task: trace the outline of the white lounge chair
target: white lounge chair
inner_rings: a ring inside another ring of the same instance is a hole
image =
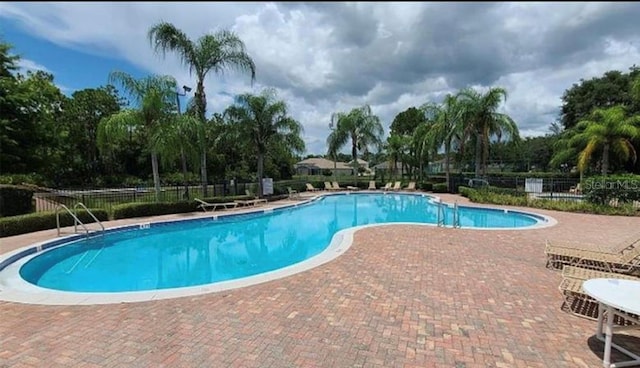
[[[211,203],[201,200],[197,198],[194,198],[196,202],[200,203],[197,207],[202,209],[205,212],[207,212],[207,208],[212,208],[213,212],[214,211],[219,208],[223,209],[232,208],[236,208],[238,205],[238,203],[234,202],[215,203]]]
[[[319,188],[315,188],[312,184],[308,183],[306,183],[306,187],[307,191],[317,191],[321,190]]]
[[[241,200],[234,200],[235,203],[240,204],[244,206],[254,206],[261,203],[265,204],[268,203],[267,199],[261,198],[257,197],[259,196],[254,196],[249,190],[245,190],[245,192],[246,196],[255,197],[251,199]]]
[[[369,184],[368,190],[377,190],[375,181],[370,181]]]
[[[299,199],[300,197],[300,195],[297,190],[292,189],[291,187],[287,187],[288,192],[290,200],[295,198]]]

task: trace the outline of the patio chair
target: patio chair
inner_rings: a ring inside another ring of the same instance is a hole
[[[634,272],[636,268],[640,267],[640,234],[635,234],[634,236],[620,243],[611,250],[601,247],[594,250],[587,250],[582,248],[577,244],[551,244],[548,240],[545,249],[545,253],[547,257],[547,267],[552,268],[559,269],[566,265],[575,266],[608,272],[629,273]]]
[[[239,204],[235,202],[215,203],[210,203],[196,198],[193,199],[200,204],[196,207],[201,209],[205,212],[207,212],[207,208],[212,208],[213,212],[214,211],[219,208],[225,209],[230,208],[236,208]]]
[[[333,190],[344,190],[345,188],[340,187],[337,181],[334,181],[332,184]]]
[[[581,194],[582,192],[581,187],[581,183],[579,183],[575,186],[570,187],[569,193],[577,194]]]
[[[401,183],[400,181],[396,181],[392,189],[391,187],[391,190],[395,191],[399,191],[401,188]]]
[[[563,279],[558,287],[564,299],[563,308],[578,316],[593,319],[597,319],[597,302],[592,298],[586,294],[582,287],[585,281],[594,278],[612,278],[632,280],[640,280],[640,278],[628,275],[612,272],[608,272],[600,271],[567,265],[563,267],[562,273]],[[619,321],[618,324],[624,324],[624,321]]]
[[[317,191],[321,190],[319,188],[315,188],[312,184],[308,183],[306,183],[306,190],[309,191]]]
[[[416,183],[414,182],[409,182],[407,187],[403,190],[411,191],[415,191],[416,189]]]
[[[244,206],[255,206],[258,204],[264,204],[268,203],[267,199],[263,198],[260,198],[252,193],[249,189],[245,189],[245,195],[249,197],[254,197],[250,199],[240,200],[234,200],[235,203],[240,204]]]
[[[388,182],[382,189],[383,191],[387,191],[392,189],[393,184],[392,182]]]
[[[326,181],[324,182],[325,188],[325,190],[329,191],[333,191],[334,189],[331,183]]]
[[[292,187],[287,187],[289,198],[290,199],[299,199],[300,197],[300,195],[298,191],[291,188]]]
[[[368,190],[377,190],[375,181],[369,181],[369,185]]]

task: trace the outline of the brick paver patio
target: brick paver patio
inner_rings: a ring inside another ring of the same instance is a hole
[[[560,273],[545,268],[544,239],[583,241],[589,243],[621,241],[640,228],[640,218],[585,215],[540,210],[535,212],[551,216],[558,220],[558,225],[545,229],[514,231],[486,231],[400,225],[376,227],[358,231],[352,247],[338,259],[307,272],[271,282],[220,293],[166,300],[114,305],[86,306],[45,306],[0,302],[0,367],[459,367],[601,367],[603,344],[595,338],[596,322],[561,311],[562,298],[558,290]],[[28,244],[38,237],[50,236],[51,231],[0,239],[2,252]],[[627,339],[635,350],[640,350],[640,338],[630,335]]]

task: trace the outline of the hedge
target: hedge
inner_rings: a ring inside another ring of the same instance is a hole
[[[595,214],[633,216],[640,216],[640,210],[634,208],[632,204],[628,204],[616,207],[586,202],[570,201],[557,201],[541,199],[529,199],[525,196],[517,196],[495,193],[488,190],[476,190],[468,187],[460,186],[458,189],[461,194],[469,199],[473,202],[480,203],[526,207],[550,210]]]
[[[41,212],[23,215],[0,218],[0,237],[4,237],[38,231],[56,228],[56,212]],[[72,226],[74,223],[73,217],[67,212],[60,212],[60,226]],[[108,221],[108,212],[102,209],[91,209],[90,211],[101,221]],[[78,218],[85,224],[94,223],[93,219],[86,211],[82,210],[77,212]]]
[[[27,214],[33,211],[33,204],[32,199],[34,191],[25,187],[10,185],[0,185],[0,216],[11,216]]]
[[[448,193],[447,183],[437,183],[432,185],[432,191],[435,193]]]
[[[198,204],[196,201],[181,201],[177,202],[169,202],[147,203],[142,202],[122,204],[113,206],[112,211],[112,219],[116,220],[119,219],[141,217],[193,212],[202,210],[198,209]],[[231,197],[220,197],[204,198],[203,201],[211,203],[222,203],[240,199],[248,199],[253,198],[248,196],[235,196]]]

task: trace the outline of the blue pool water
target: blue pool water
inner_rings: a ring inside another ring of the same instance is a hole
[[[327,196],[306,205],[264,213],[176,222],[165,224],[155,224],[149,228],[118,231],[78,241],[46,251],[25,263],[19,271],[25,280],[42,287],[60,290],[82,292],[115,292],[163,289],[200,285],[241,278],[278,269],[309,259],[326,249],[335,233],[343,229],[359,225],[400,222],[437,223],[437,205],[427,196],[397,194],[351,194]],[[526,214],[468,207],[459,207],[460,220],[463,227],[495,228],[515,228],[536,225],[541,219]],[[448,207],[444,209],[447,226],[452,222],[452,209]]]

